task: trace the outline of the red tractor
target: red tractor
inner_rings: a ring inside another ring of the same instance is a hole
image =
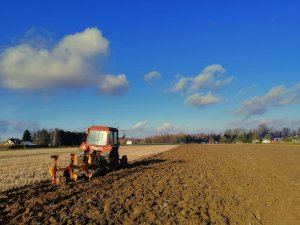
[[[116,170],[127,166],[127,156],[123,156],[120,160],[119,155],[119,131],[117,128],[101,126],[92,126],[87,129],[86,134],[87,134],[86,141],[80,145],[80,151],[79,158],[77,154],[71,154],[71,158],[70,163],[68,167],[62,168],[58,167],[57,163],[58,155],[50,156],[53,158],[53,162],[49,170],[52,179],[52,183],[57,184],[59,183],[59,179],[55,173],[59,171],[63,171],[63,177],[68,180],[76,181],[78,176],[75,172],[75,168],[79,172],[84,171],[87,178],[89,179],[96,173],[103,171],[112,170]]]

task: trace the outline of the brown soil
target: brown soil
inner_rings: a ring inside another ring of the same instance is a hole
[[[300,146],[262,145],[184,145],[146,160],[132,163],[128,169],[112,172],[100,177],[94,178],[89,182],[79,181],[75,183],[55,186],[45,182],[10,191],[0,193],[0,224],[245,224],[249,225],[260,224],[300,224]]]
[[[78,153],[78,147],[72,148],[64,147],[66,148],[49,148],[27,149],[0,151],[0,192],[20,187],[47,180],[49,180],[49,176],[48,169],[52,162],[51,155],[59,155],[58,165],[61,167],[66,167],[70,161],[70,153]],[[121,146],[119,150],[120,156],[127,155],[129,162],[143,158],[150,157],[157,154],[171,149],[177,147],[176,145],[139,145],[141,146],[132,145],[130,146]]]

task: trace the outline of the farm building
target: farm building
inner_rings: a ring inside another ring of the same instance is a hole
[[[294,143],[300,143],[300,134],[298,134],[292,137]]]
[[[266,144],[270,144],[271,143],[271,139],[269,138],[263,138],[262,143]]]
[[[8,139],[5,143],[6,146],[18,145],[21,144],[21,140],[16,138],[12,138]]]
[[[274,142],[277,143],[283,142],[283,138],[274,138]]]
[[[253,144],[260,143],[260,140],[258,139],[253,139],[252,142]]]
[[[126,143],[126,145],[132,145],[133,144],[131,140],[128,140]]]

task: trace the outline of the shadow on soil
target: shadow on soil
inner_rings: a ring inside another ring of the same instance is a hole
[[[165,162],[167,160],[159,159],[150,159],[146,160],[138,161],[132,163],[128,165],[128,168],[140,167],[141,166],[146,166],[158,164]]]
[[[175,164],[184,163],[186,162],[183,160],[174,160],[170,161],[163,159],[149,159],[145,160],[139,161],[129,164],[127,168],[115,172],[111,172],[106,176],[111,176],[115,177],[113,179],[114,181],[123,179],[127,177],[130,177],[138,173],[143,173],[149,170],[156,169],[163,169],[171,164]]]

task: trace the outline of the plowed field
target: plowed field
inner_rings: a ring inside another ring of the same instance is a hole
[[[300,224],[300,146],[264,145],[183,145],[174,149],[151,158],[132,163],[128,169],[112,172],[100,177],[94,178],[89,182],[82,181],[58,186],[53,186],[47,182],[35,184],[18,189],[0,193],[0,224],[244,224],[248,225],[261,224],[284,224],[289,225]]]

